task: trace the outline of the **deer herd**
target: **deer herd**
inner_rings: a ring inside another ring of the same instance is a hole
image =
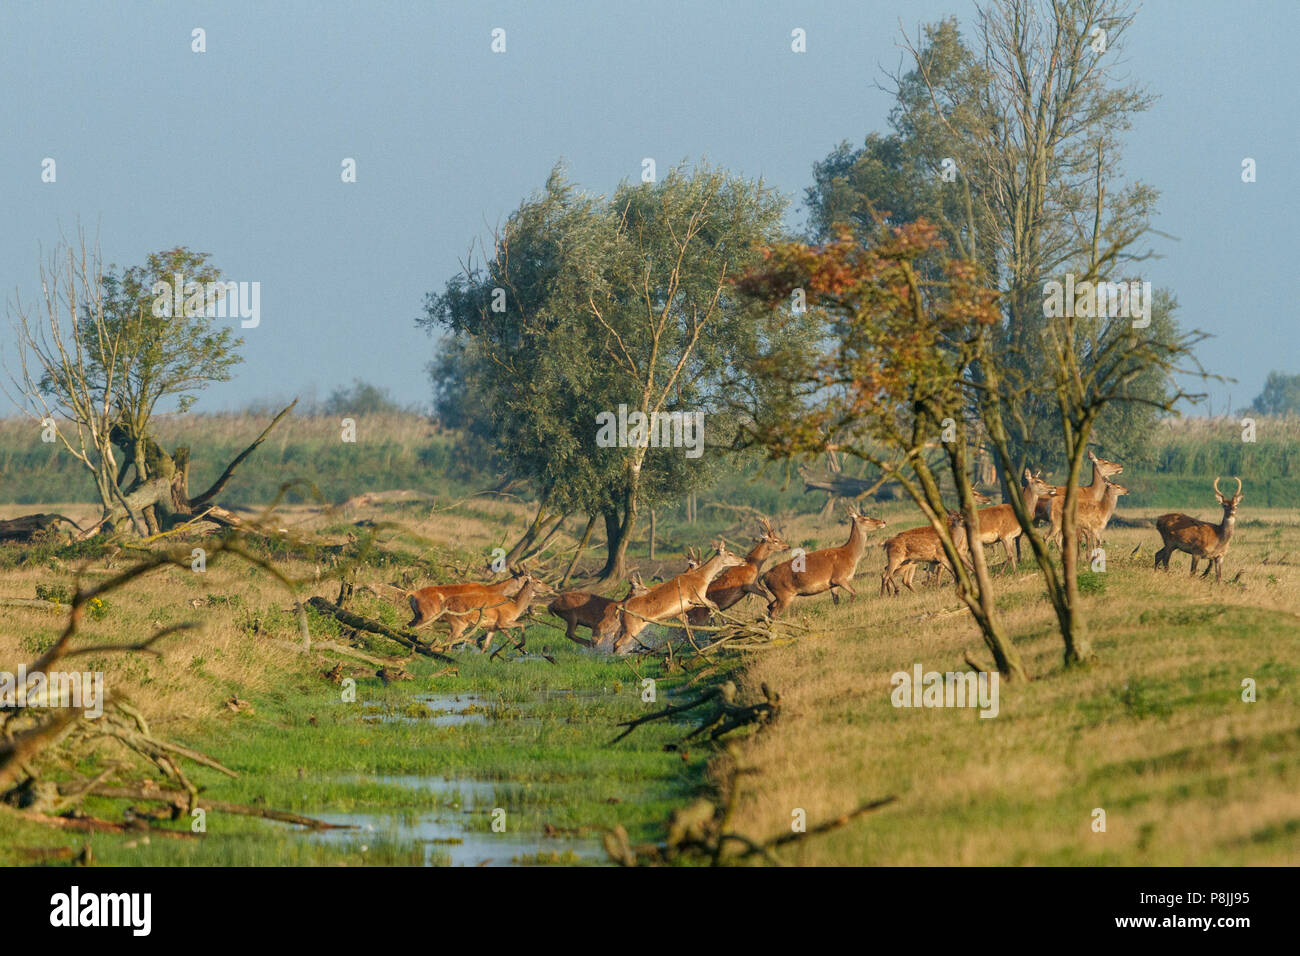
[[[867,548],[867,536],[887,523],[849,508],[849,537],[843,545],[809,552],[796,548],[791,557],[763,572],[769,558],[792,549],[766,518],[760,518],[760,536],[743,558],[719,540],[707,561],[695,550],[688,550],[685,570],[650,588],[635,571],[621,600],[581,590],[556,591],[532,573],[519,568],[503,581],[427,587],[407,594],[413,617],[408,626],[418,630],[439,621],[449,624],[451,645],[462,643],[480,629],[479,648],[485,652],[499,632],[521,631],[515,646],[522,650],[524,619],[534,601],[554,594],[545,609],[565,623],[565,637],[585,647],[619,655],[649,648],[639,638],[650,625],[676,621],[698,628],[752,594],[767,602],[767,614],[775,620],[795,599],[829,593],[837,605],[842,590],[855,599],[854,578]],[[1213,568],[1219,582],[1243,492],[1239,477],[1232,497],[1221,493],[1217,477],[1213,489],[1224,515],[1218,525],[1179,513],[1162,514],[1154,523],[1164,543],[1155,557],[1155,569],[1166,568],[1175,550],[1190,554],[1192,575],[1203,558],[1207,562],[1202,578]],[[885,561],[879,594],[900,595],[900,585],[912,591],[915,571],[925,565],[937,585],[945,572],[957,576],[934,527],[928,524],[896,533],[882,543]],[[1093,471],[1088,485],[1079,487],[1076,513],[1077,543],[1085,554],[1093,554],[1126,489],[1112,479],[1123,472],[1123,465],[1087,453]],[[1023,531],[1011,504],[997,504],[975,491],[975,521],[981,546],[1000,542],[1012,573],[1017,572]],[[1051,485],[1026,468],[1021,489],[1025,511],[1046,525],[1046,541],[1062,548],[1065,487]],[[966,523],[958,509],[947,514],[947,525],[956,553],[968,569],[972,567]],[[590,638],[579,636],[578,628],[588,629]]]

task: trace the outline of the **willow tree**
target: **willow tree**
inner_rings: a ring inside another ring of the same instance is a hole
[[[1120,75],[1120,55],[1134,16],[1126,0],[993,0],[978,6],[972,51],[961,42],[951,22],[927,31],[927,42],[907,44],[913,68],[899,83],[898,125],[935,167],[947,156],[954,165],[955,214],[945,232],[958,254],[978,264],[999,298],[1001,312],[984,357],[971,368],[980,415],[1004,479],[1004,491],[1031,543],[1058,618],[1068,666],[1091,657],[1079,598],[1075,541],[1080,470],[1097,428],[1146,437],[1157,415],[1194,396],[1175,384],[1178,371],[1200,372],[1191,355],[1201,333],[1181,333],[1173,322],[1170,299],[1155,322],[1151,284],[1139,281],[1158,193],[1145,183],[1125,180],[1120,162],[1121,138],[1152,98]],[[1018,477],[1031,456],[1061,463],[1065,470],[1061,567],[1058,573],[1023,506]],[[1077,290],[1063,308],[1052,308],[1048,289],[1055,282]],[[1095,294],[1099,284],[1112,290],[1104,307]]]
[[[103,512],[98,527],[132,526],[141,533],[157,531],[202,512],[218,524],[239,524],[237,517],[214,503],[238,467],[287,413],[287,407],[246,450],[229,463],[219,478],[196,497],[188,491],[190,452],[184,445],[167,454],[150,435],[150,421],[161,405],[185,412],[209,383],[227,380],[240,358],[235,350],[241,343],[229,328],[216,325],[205,307],[173,316],[154,309],[156,282],[173,282],[177,274],[207,290],[221,278],[204,254],[178,248],[151,255],[144,266],[105,270],[98,250],[80,234],[75,242],[63,241],[40,266],[41,297],[31,304],[20,297],[9,309],[16,340],[17,367],[9,370],[17,404],[89,472]]]
[[[735,293],[731,280],[759,260],[760,249],[778,235],[783,203],[771,190],[718,169],[677,167],[655,183],[623,183],[608,197],[579,193],[556,167],[543,192],[523,203],[473,263],[427,299],[424,327],[452,332],[456,360],[436,366],[441,396],[511,473],[529,479],[540,503],[528,536],[545,536],[553,523],[574,511],[603,518],[608,549],[602,579],[626,575],[627,550],[644,507],[680,497],[708,484],[719,469],[731,433],[724,393],[740,374],[733,361],[746,343],[762,337],[765,313]],[[658,447],[620,435],[613,444],[602,439],[601,422],[608,416],[634,416],[703,414],[706,429],[698,448]]]

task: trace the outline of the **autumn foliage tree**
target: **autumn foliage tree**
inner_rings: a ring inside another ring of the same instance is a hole
[[[773,459],[799,458],[834,451],[868,461],[899,483],[932,525],[956,574],[958,592],[976,623],[999,671],[1010,679],[1025,677],[1018,654],[998,622],[987,565],[979,546],[972,549],[967,569],[948,530],[948,510],[940,494],[940,473],[948,471],[970,540],[977,540],[977,520],[969,475],[967,426],[973,421],[969,377],[1001,315],[995,295],[980,282],[978,269],[969,262],[945,257],[937,227],[924,220],[898,226],[880,224],[867,243],[844,227],[825,245],[790,243],[769,247],[762,266],[747,273],[738,283],[739,289],[793,319],[799,314],[788,303],[805,301],[819,331],[817,348],[783,346],[779,340],[757,344],[750,359],[755,374],[765,383],[762,400],[743,408],[748,423],[742,442],[763,449]]]

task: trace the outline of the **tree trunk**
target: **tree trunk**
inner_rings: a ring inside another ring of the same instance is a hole
[[[608,508],[604,513],[607,535],[607,558],[606,563],[599,576],[600,582],[625,579],[628,574],[626,555],[635,525],[636,513],[634,499],[621,518],[616,508]]]

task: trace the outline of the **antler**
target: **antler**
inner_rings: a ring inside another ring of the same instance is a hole
[[[1218,486],[1218,484],[1220,479],[1217,475],[1213,484],[1213,489],[1215,492],[1217,497],[1222,498],[1224,497]]]
[[[1237,485],[1236,492],[1234,497],[1240,498],[1242,491],[1242,483],[1239,477],[1234,476],[1234,481],[1235,479]]]

